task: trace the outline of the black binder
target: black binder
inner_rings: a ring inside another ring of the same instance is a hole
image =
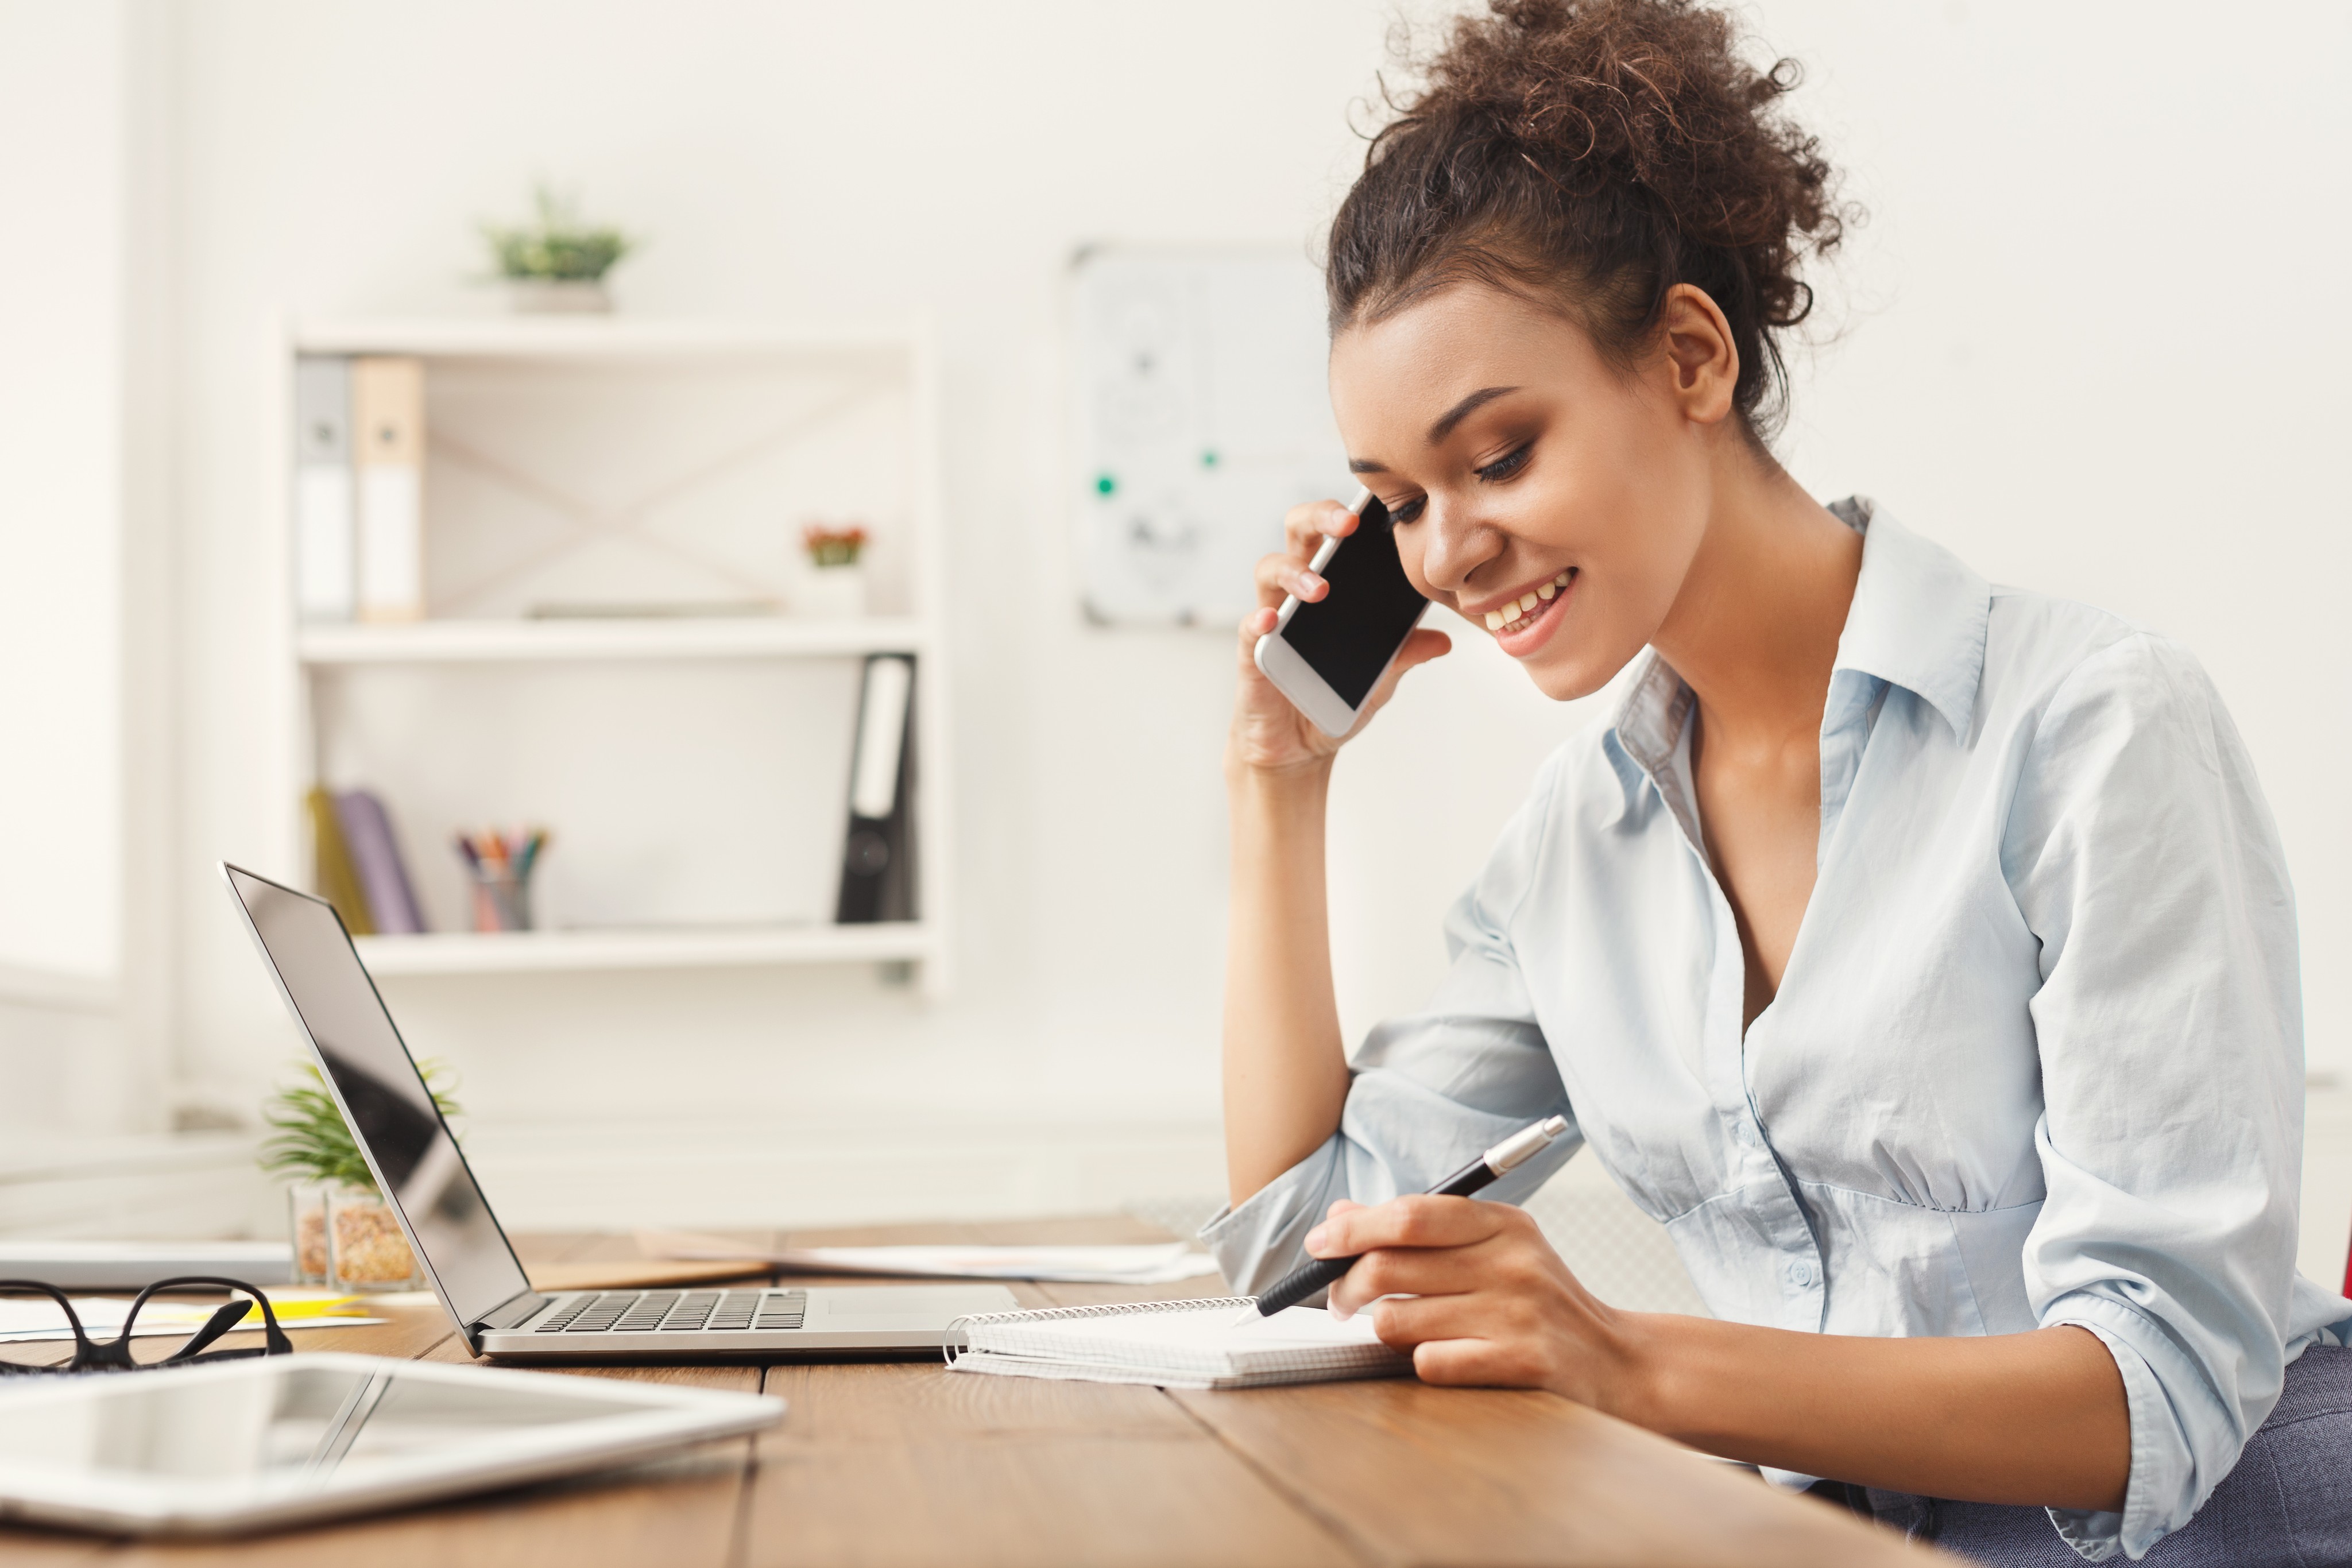
[[[908,655],[885,654],[866,660],[851,768],[850,804],[836,915],[837,924],[912,921],[918,917],[913,801],[916,772],[914,718],[915,661]]]

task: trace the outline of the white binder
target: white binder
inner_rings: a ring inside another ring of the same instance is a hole
[[[423,493],[424,433],[424,373],[421,361],[411,358],[368,357],[353,361],[352,374],[357,507],[357,608],[360,620],[376,622],[417,620],[425,616]]]
[[[297,361],[295,388],[294,564],[298,612],[307,622],[351,621],[356,609],[355,507],[351,428],[351,371],[349,359],[339,356],[304,356]]]

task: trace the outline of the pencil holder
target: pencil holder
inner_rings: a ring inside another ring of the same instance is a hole
[[[475,930],[487,933],[527,931],[532,929],[530,879],[527,873],[494,871],[487,867],[472,870],[475,902]]]
[[[483,933],[523,932],[532,929],[531,877],[549,836],[543,828],[510,833],[458,834],[455,844],[467,872],[474,892],[474,930]]]

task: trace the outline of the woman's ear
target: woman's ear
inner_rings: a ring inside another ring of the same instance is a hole
[[[1670,287],[1663,307],[1661,326],[1666,365],[1672,378],[1672,394],[1685,417],[1697,423],[1713,425],[1729,415],[1740,368],[1738,352],[1727,321],[1711,296],[1686,282]]]

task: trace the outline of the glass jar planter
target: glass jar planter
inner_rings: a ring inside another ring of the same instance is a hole
[[[420,1288],[423,1281],[416,1259],[393,1209],[373,1187],[337,1186],[327,1194],[327,1228],[329,1239],[330,1286],[341,1291],[396,1291]]]
[[[290,1184],[287,1191],[291,1256],[291,1282],[299,1285],[322,1285],[327,1282],[330,1270],[327,1209],[328,1183],[313,1181]]]

